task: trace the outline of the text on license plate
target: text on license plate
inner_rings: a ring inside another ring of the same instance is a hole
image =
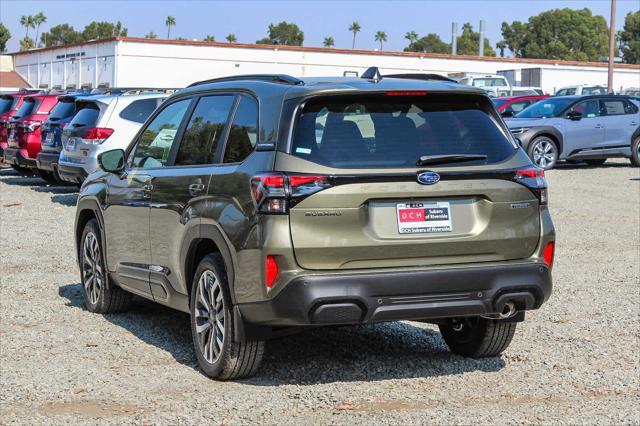
[[[400,234],[411,233],[421,233],[452,232],[452,226],[451,210],[449,202],[442,202],[422,203],[418,202],[416,203],[409,203],[397,204],[396,208],[397,212],[398,230]]]

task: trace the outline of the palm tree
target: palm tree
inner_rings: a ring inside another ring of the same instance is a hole
[[[417,41],[419,36],[418,35],[415,31],[410,31],[406,33],[405,38],[409,41],[410,45],[416,42]]]
[[[47,19],[43,12],[38,12],[37,14],[33,16],[33,22],[36,27],[36,33],[35,42],[38,43],[39,30],[40,24],[45,23]]]
[[[176,21],[174,17],[170,16],[169,15],[166,19],[165,24],[166,25],[168,29],[167,36],[168,40],[170,37],[170,33],[171,27],[176,25]]]
[[[236,34],[231,33],[226,36],[226,40],[230,43],[234,43],[238,40],[237,39],[235,35]]]
[[[155,32],[151,31],[149,33],[145,35],[145,38],[150,39],[155,39],[157,38],[157,34]]]
[[[375,35],[375,41],[380,42],[380,50],[384,49],[383,48],[383,43],[387,41],[387,36],[385,32],[383,31],[377,31]]]
[[[204,39],[203,41],[208,42],[215,42],[215,36],[211,35],[207,35]]]
[[[359,31],[360,33],[361,28],[360,24],[356,21],[355,21],[350,25],[349,30],[349,31],[353,33],[353,37],[352,48],[353,50],[355,47],[355,43],[356,35]]]
[[[334,44],[334,39],[331,37],[325,37],[324,41],[323,42],[324,47],[334,47],[335,43]]]
[[[23,15],[20,20],[20,24],[25,27],[26,31],[25,38],[29,38],[28,37],[29,28],[33,28],[35,27],[34,18],[33,16],[27,15]]]

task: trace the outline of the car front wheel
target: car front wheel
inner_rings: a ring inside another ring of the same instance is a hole
[[[190,303],[192,336],[198,363],[204,373],[210,377],[220,380],[238,379],[252,375],[257,371],[264,352],[264,341],[252,341],[238,342],[234,340],[233,332],[234,328],[230,297],[223,264],[218,256],[211,254],[204,257],[198,266],[192,284]]]
[[[631,149],[631,156],[630,160],[633,166],[639,167],[640,165],[640,136],[636,138],[632,144]]]
[[[554,141],[545,136],[541,136],[534,139],[531,143],[528,149],[528,155],[536,166],[543,168],[547,170],[554,168],[558,159],[558,149]]]

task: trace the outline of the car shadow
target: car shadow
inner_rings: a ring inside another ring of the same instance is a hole
[[[1,174],[0,175],[2,178],[1,182],[9,185],[22,186],[40,186],[45,184],[44,180],[37,176],[29,176],[16,173],[12,174],[6,172]]]
[[[464,358],[450,353],[439,332],[405,322],[397,322],[355,326],[318,327],[267,342],[264,359],[256,376],[241,381],[256,386],[268,386],[292,384],[311,384],[358,381],[370,381],[455,375],[476,371],[494,372],[502,369],[506,365],[500,357],[477,359]],[[127,330],[146,343],[167,351],[178,362],[199,371],[192,346],[189,317],[185,314],[143,299],[137,299],[128,313],[103,315],[106,320]],[[67,300],[66,306],[84,309],[80,284],[61,285],[59,295]]]
[[[57,194],[52,196],[51,199],[52,202],[60,204],[66,206],[72,206],[70,207],[76,206],[78,197],[78,193],[76,192],[77,193]]]
[[[635,167],[630,162],[626,163],[618,162],[606,162],[601,165],[589,165],[585,163],[561,163],[556,163],[555,169],[562,170],[584,170],[595,169],[618,168],[630,168]]]

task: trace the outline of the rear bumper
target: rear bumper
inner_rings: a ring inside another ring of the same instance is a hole
[[[83,167],[76,166],[72,166],[62,163],[58,163],[58,173],[61,179],[67,182],[77,184],[81,184],[85,180],[88,175]]]
[[[8,148],[4,150],[3,155],[4,161],[9,164],[11,164],[22,167],[35,169],[37,167],[35,159],[29,158],[24,155],[25,150],[23,150],[16,148]]]
[[[59,157],[59,153],[51,152],[41,152],[37,157],[36,161],[38,169],[53,172],[57,170],[58,166]]]
[[[298,277],[286,285],[279,294],[269,301],[236,305],[244,322],[258,326],[290,326],[336,324],[352,324],[404,320],[419,320],[496,314],[502,311],[506,302],[513,301],[518,311],[537,309],[549,298],[552,290],[551,272],[544,263],[527,263],[493,266],[456,268],[425,271],[410,271],[398,273],[371,273],[340,275],[313,275]]]

